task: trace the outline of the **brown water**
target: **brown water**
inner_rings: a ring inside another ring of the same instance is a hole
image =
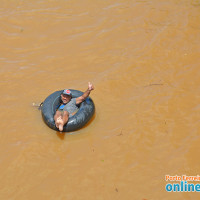
[[[113,199],[138,200],[199,199],[199,193],[166,193],[165,188],[165,175],[196,175],[200,173],[199,145],[200,139],[200,72],[199,68],[200,60],[200,2],[196,0],[172,0],[164,1],[154,0],[80,1],[58,1],[48,0],[12,1],[1,0],[0,15],[0,81],[1,97],[0,101],[1,113],[0,138],[0,199],[59,200],[108,200]],[[67,88],[86,90],[88,81],[92,82],[96,88],[91,94],[96,106],[96,114],[94,120],[86,127],[73,134],[60,135],[46,126],[42,120],[40,111],[31,104],[42,102],[47,96],[55,91]]]

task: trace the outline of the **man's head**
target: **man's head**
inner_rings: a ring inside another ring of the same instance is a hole
[[[64,89],[61,95],[61,99],[64,104],[68,103],[71,99],[72,98],[72,94],[70,90],[69,89],[65,89],[65,91]]]

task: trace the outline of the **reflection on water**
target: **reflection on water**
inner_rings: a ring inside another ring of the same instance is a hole
[[[161,2],[156,0],[148,1],[100,1],[95,3],[88,1],[19,1],[11,2],[2,0],[0,11],[1,39],[0,54],[0,79],[1,97],[0,101],[1,113],[0,139],[1,144],[0,167],[1,171],[0,192],[1,199],[92,199],[167,199],[198,199],[197,193],[166,193],[165,188],[165,175],[197,175],[199,171],[198,151],[199,131],[199,85],[200,18],[199,1],[173,1]],[[76,134],[61,134],[52,130],[45,125],[37,108],[32,106],[33,102],[40,103],[52,92],[66,88],[72,88],[84,91],[87,87],[88,80],[94,84],[95,89],[91,95],[96,107],[96,114],[93,120]]]

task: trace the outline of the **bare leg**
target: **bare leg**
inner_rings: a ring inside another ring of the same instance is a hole
[[[60,111],[56,111],[56,114],[54,115],[54,119],[56,127],[59,128],[59,122],[62,117],[62,112]]]
[[[61,118],[58,118],[58,127],[60,131],[63,131],[63,127],[67,122],[69,117],[69,113],[66,111],[65,112],[64,110],[63,115]]]

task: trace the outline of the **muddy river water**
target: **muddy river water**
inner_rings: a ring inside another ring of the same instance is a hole
[[[0,0],[0,89],[1,93],[0,104],[0,199],[8,200],[56,200],[160,200],[199,199],[199,192],[167,192],[165,188],[166,182],[165,175],[182,175],[197,176],[200,172],[199,146],[200,140],[200,15],[200,2],[196,0],[168,0],[164,1],[156,0],[108,0],[85,1],[77,0],[18,0],[14,1]],[[46,126],[42,119],[40,111],[31,103],[40,103],[50,94],[58,90],[69,88],[85,91],[89,80],[96,88],[91,94],[96,106],[95,116],[89,125],[73,134],[60,134]]]

